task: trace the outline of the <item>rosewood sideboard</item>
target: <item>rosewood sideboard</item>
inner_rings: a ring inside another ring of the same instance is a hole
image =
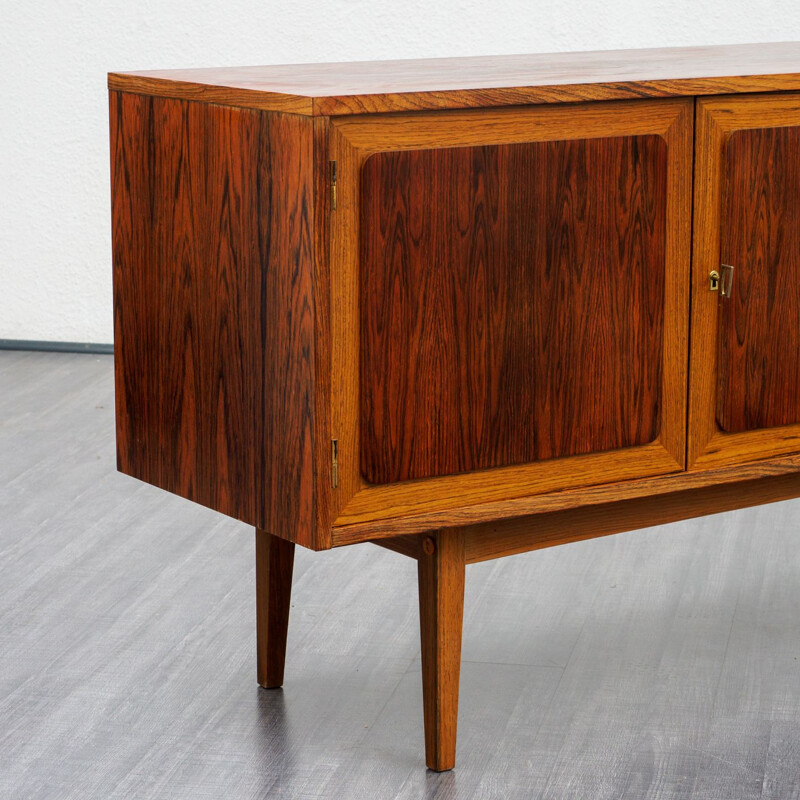
[[[785,43],[723,47],[122,73],[110,74],[117,445],[119,470],[256,527],[258,683],[277,688],[283,682],[294,546],[318,550],[370,541],[418,561],[426,757],[431,770],[454,766],[465,567],[471,562],[800,495],[800,44]]]

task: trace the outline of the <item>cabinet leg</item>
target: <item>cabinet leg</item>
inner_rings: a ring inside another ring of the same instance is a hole
[[[418,563],[421,640],[421,654],[426,760],[427,766],[433,771],[444,771],[454,768],[455,762],[465,576],[465,557],[463,529],[446,529],[424,537]]]
[[[257,630],[257,681],[263,688],[279,688],[283,683],[295,544],[256,528],[256,608]]]

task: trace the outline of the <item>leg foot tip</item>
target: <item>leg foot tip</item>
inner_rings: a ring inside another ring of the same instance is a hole
[[[428,769],[433,772],[440,773],[451,771],[455,768],[455,761],[451,762],[446,762],[437,764],[428,762],[426,765]]]

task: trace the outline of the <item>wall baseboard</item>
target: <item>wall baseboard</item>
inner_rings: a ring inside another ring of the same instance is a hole
[[[74,353],[107,354],[113,354],[113,344],[68,342],[43,341],[33,340],[0,339],[0,350],[15,350]]]

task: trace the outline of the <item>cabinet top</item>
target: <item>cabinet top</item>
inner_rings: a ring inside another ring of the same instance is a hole
[[[717,46],[383,61],[188,69],[109,73],[109,89],[307,115],[338,115],[432,109],[461,108],[669,96],[705,95],[800,89],[800,43],[794,42]]]

